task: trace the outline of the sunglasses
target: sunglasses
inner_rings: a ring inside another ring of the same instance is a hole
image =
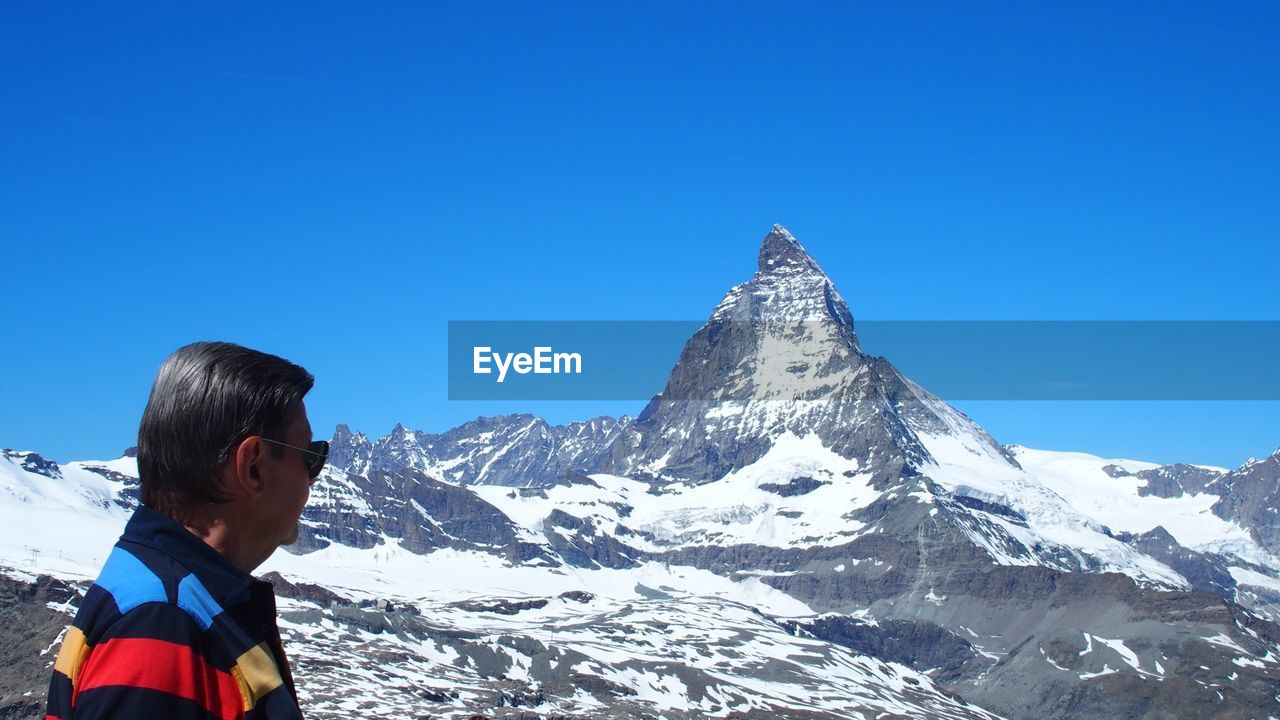
[[[330,446],[327,441],[311,441],[309,448],[302,448],[271,439],[264,436],[260,436],[263,441],[300,451],[305,463],[311,479],[317,478],[325,464]]]

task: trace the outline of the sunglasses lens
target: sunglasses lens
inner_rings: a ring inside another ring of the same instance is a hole
[[[306,455],[307,464],[310,475],[313,478],[317,477],[323,468],[326,461],[329,450],[329,443],[326,441],[313,441]]]

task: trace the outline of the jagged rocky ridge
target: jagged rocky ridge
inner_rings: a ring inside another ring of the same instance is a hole
[[[529,487],[564,482],[567,474],[598,469],[607,448],[630,422],[629,418],[598,417],[588,421],[553,426],[532,415],[522,414],[491,418],[480,418],[439,434],[414,431],[397,424],[391,433],[375,442],[343,425],[338,426],[332,439],[331,464],[361,476],[376,471],[393,472],[407,469],[429,470],[446,481],[468,485],[487,484]]]
[[[413,678],[446,677],[472,694],[417,698],[445,714],[460,706],[519,706],[547,713],[657,714],[661,697],[685,696],[688,716],[826,717],[833,709],[693,690],[707,681],[697,657],[656,656],[626,668],[604,659],[598,639],[621,654],[661,643],[658,636],[755,606],[786,637],[801,637],[917,672],[925,694],[907,702],[906,717],[938,717],[958,711],[935,694],[952,693],[1004,717],[1279,717],[1280,659],[1274,505],[1278,456],[1227,471],[1082,458],[997,445],[978,425],[859,348],[851,314],[829,279],[788,232],[776,226],[762,244],[757,275],[730,292],[685,347],[665,387],[635,420],[606,418],[554,427],[530,415],[484,418],[439,435],[398,428],[378,442],[340,426],[329,467],[306,510],[302,540],[280,566],[299,585],[323,566],[346,568],[315,608],[299,607],[295,633],[317,651],[313,676],[323,713],[355,713],[359,687],[409,687]],[[394,597],[396,607],[421,607],[423,614],[389,631],[357,606],[385,577],[460,572],[448,559],[465,558],[459,583],[480,583],[486,563],[497,563],[513,594],[444,605],[411,594]],[[519,587],[531,572],[593,584],[659,573],[664,568],[694,568],[759,596],[701,611],[707,590],[690,591],[666,573],[664,583],[626,581],[632,600],[602,608]],[[776,679],[770,657],[812,654],[800,645],[747,654],[706,637],[698,641],[737,655],[731,673],[752,682]],[[448,633],[451,622],[467,628],[458,612],[513,617],[520,623],[488,627],[483,651]],[[588,627],[569,646],[601,663],[551,659],[546,624]],[[1187,509],[1156,524],[1127,519],[1125,503],[1145,512],[1165,500]],[[859,675],[886,702],[906,702],[903,685]],[[95,476],[123,495],[129,483],[113,468],[83,464]],[[354,685],[332,670],[336,657],[373,675]],[[833,692],[833,678],[795,680],[808,696]],[[630,646],[622,628],[652,624],[655,633]],[[1218,525],[1197,536],[1200,506]],[[631,614],[636,605],[670,614],[657,620]],[[363,632],[325,629],[345,617]],[[411,630],[434,617],[450,619],[437,629]],[[552,604],[568,613],[559,622],[541,614]]]

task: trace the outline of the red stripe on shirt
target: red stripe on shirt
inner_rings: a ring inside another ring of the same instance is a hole
[[[197,702],[212,715],[229,720],[243,718],[243,701],[236,682],[230,673],[218,670],[190,647],[166,641],[146,638],[114,638],[93,648],[83,666],[75,690],[75,695],[96,688],[119,686],[156,690]]]

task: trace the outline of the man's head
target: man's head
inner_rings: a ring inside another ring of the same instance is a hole
[[[296,491],[283,498],[280,493],[293,490],[292,477],[301,470],[304,481],[308,479],[302,450],[311,440],[303,399],[315,380],[304,368],[281,358],[233,344],[201,342],[182,347],[167,358],[159,370],[139,427],[137,456],[143,504],[184,523],[210,508],[243,499],[246,482],[263,485],[250,508],[285,513],[296,501]],[[287,476],[278,483],[264,483],[266,474]],[[297,514],[288,519],[296,535]]]

